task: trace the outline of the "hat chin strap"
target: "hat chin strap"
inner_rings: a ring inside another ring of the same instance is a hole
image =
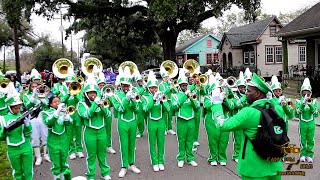
[[[13,114],[12,109],[11,111],[11,106],[8,107],[10,108],[8,108],[11,114]]]

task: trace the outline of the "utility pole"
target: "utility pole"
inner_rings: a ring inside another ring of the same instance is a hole
[[[2,47],[4,47],[3,50],[4,53],[3,58],[3,73],[5,73],[5,68],[6,64],[5,66],[6,57],[5,52],[6,54],[5,49],[5,45]]]
[[[64,29],[63,24],[63,17],[61,9],[60,10],[60,15],[61,25],[59,29],[61,31],[61,35],[62,49],[62,57],[64,57],[64,40],[63,33]]]
[[[71,37],[71,62],[73,62],[73,51],[72,38],[72,31],[70,35]]]

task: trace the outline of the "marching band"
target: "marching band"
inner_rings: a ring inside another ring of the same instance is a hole
[[[112,148],[112,121],[113,117],[117,119],[117,131],[119,136],[121,164],[119,177],[124,177],[128,170],[136,174],[142,173],[140,169],[135,165],[136,138],[144,136],[146,127],[149,145],[150,163],[154,172],[165,170],[165,140],[167,134],[173,135],[177,134],[178,147],[177,162],[178,167],[182,168],[186,162],[193,166],[197,166],[194,153],[200,145],[198,141],[201,118],[203,120],[208,140],[209,155],[207,161],[212,166],[227,166],[227,149],[230,131],[233,135],[233,153],[232,158],[235,162],[239,162],[239,174],[250,177],[251,170],[245,169],[248,160],[243,159],[243,147],[244,135],[252,137],[253,135],[244,131],[247,127],[254,128],[254,124],[245,124],[244,120],[248,117],[244,111],[256,118],[257,114],[246,109],[256,103],[247,98],[248,86],[254,86],[267,94],[266,87],[270,87],[272,95],[271,101],[277,112],[286,123],[288,132],[288,121],[295,117],[299,118],[299,128],[301,143],[301,150],[300,161],[312,163],[314,154],[315,119],[318,115],[318,102],[311,98],[312,91],[309,79],[306,78],[301,88],[301,98],[296,100],[294,108],[292,100],[283,97],[281,85],[276,77],[272,77],[271,85],[261,81],[257,75],[251,73],[248,68],[244,73],[240,72],[238,79],[231,77],[223,79],[219,73],[215,73],[210,70],[204,74],[200,74],[200,66],[196,60],[187,60],[181,69],[172,61],[168,60],[163,62],[160,67],[161,83],[151,70],[147,76],[142,77],[136,64],[130,61],[123,62],[119,67],[119,74],[114,85],[106,83],[101,62],[95,58],[89,58],[83,61],[81,68],[87,78],[76,77],[72,61],[62,58],[53,63],[52,72],[59,78],[58,82],[53,84],[51,89],[42,82],[41,75],[34,68],[31,73],[31,81],[27,91],[20,101],[20,94],[9,80],[1,75],[0,80],[0,139],[5,140],[8,148],[8,154],[15,179],[22,179],[31,180],[33,176],[32,160],[34,155],[36,167],[41,165],[43,159],[52,163],[53,180],[72,179],[72,170],[68,164],[67,158],[73,159],[86,157],[87,167],[86,177],[91,180],[96,178],[96,159],[101,170],[101,178],[107,180],[111,179],[106,153],[114,154],[118,152]],[[11,123],[18,120],[22,122],[13,129],[5,131]],[[30,110],[39,104],[39,114],[32,114]],[[271,176],[273,172],[266,171],[258,176]],[[271,166],[261,161],[255,162],[267,168]],[[176,133],[172,125],[172,120],[176,120]],[[248,151],[247,156],[256,157],[254,153]],[[132,86],[134,80],[137,86]],[[82,147],[86,148],[85,155]],[[44,155],[42,159],[41,149]]]

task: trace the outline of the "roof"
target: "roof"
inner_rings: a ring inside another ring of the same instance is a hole
[[[320,16],[320,3],[317,3],[312,7],[299,16],[284,27],[276,34],[279,36],[286,36],[295,35],[311,32],[314,30],[314,31],[319,32],[320,26],[320,20],[319,22]]]
[[[211,34],[203,34],[205,35],[201,35],[197,37],[191,39],[182,44],[177,47],[176,48],[176,53],[180,53],[183,52],[190,47],[203,39],[208,36],[210,36],[219,41],[221,41],[213,35]]]
[[[241,46],[241,43],[253,41],[256,41],[261,35],[265,30],[272,20],[273,21],[274,19],[282,26],[275,16],[271,16],[263,20],[257,21],[254,23],[248,24],[243,26],[235,27],[231,28],[228,32],[224,34],[224,38],[226,35],[226,37],[230,42],[233,47],[236,46]]]

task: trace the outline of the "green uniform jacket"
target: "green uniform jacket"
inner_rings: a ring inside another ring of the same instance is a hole
[[[195,112],[199,111],[200,109],[200,104],[198,100],[190,100],[184,92],[180,91],[176,94],[173,94],[172,97],[173,97],[172,102],[172,108],[176,110],[178,110],[177,115],[178,117],[183,119],[185,120],[189,120],[194,118]]]
[[[298,100],[297,98],[296,103],[296,117],[303,121],[307,122],[315,120],[316,117],[318,117],[318,103],[316,99],[313,99],[312,103],[310,104],[306,104],[306,106],[303,102],[303,98],[302,98]]]
[[[62,115],[58,115],[60,116],[58,117],[57,118],[54,114],[55,109],[51,107],[51,108],[46,111],[42,111],[41,113],[44,124],[46,124],[49,130],[47,131],[50,133],[52,133],[58,135],[63,135],[61,134],[65,133],[65,126],[69,126],[72,125],[72,120],[71,116],[69,121],[66,121],[64,120]],[[59,113],[61,114],[63,112]]]
[[[239,159],[238,167],[238,171],[240,175],[250,177],[259,177],[272,176],[277,175],[277,171],[282,171],[282,162],[273,162],[264,160],[258,156],[254,150],[250,140],[254,139],[257,132],[257,127],[260,122],[261,112],[253,107],[257,105],[259,106],[263,106],[267,103],[270,103],[270,100],[266,99],[261,99],[254,102],[250,107],[246,107],[241,110],[235,115],[229,119],[228,118],[220,128],[221,131],[230,131],[243,130],[245,136],[249,137],[245,151],[244,157]],[[241,153],[240,157],[242,157],[243,149],[243,144],[241,148]]]
[[[153,95],[151,94],[149,94],[145,96],[144,95],[142,100],[143,108],[144,112],[148,113],[148,115],[147,117],[152,120],[159,120],[164,117],[163,116],[164,111],[170,111],[170,106],[168,102],[166,101],[162,103],[158,101],[155,102],[153,99]]]
[[[139,109],[140,103],[142,102],[138,102],[132,101],[127,98],[125,93],[121,90],[114,96],[110,97],[110,101],[111,100],[114,107],[118,112],[118,119],[123,121],[130,122],[134,120],[136,120],[136,113]]]
[[[7,99],[7,95],[3,93],[0,93],[0,115],[6,115],[8,111],[8,108],[6,103],[5,102],[6,97]]]
[[[94,101],[90,101],[91,105],[90,107],[83,101],[82,101],[78,103],[78,107],[77,107],[79,115],[83,118],[85,127],[86,126],[95,129],[99,129],[104,128],[106,123],[106,119],[111,116],[111,113],[109,109],[105,107],[99,107]]]
[[[6,144],[9,146],[19,146],[24,143],[27,142],[31,143],[30,142],[30,137],[32,129],[31,123],[29,126],[25,126],[23,123],[23,125],[13,130],[6,135],[2,134],[0,134],[0,140],[6,140]],[[5,127],[6,127],[10,124],[15,121],[22,115],[21,113],[17,114],[13,114],[9,112],[8,114],[4,116],[0,116],[0,126]]]

